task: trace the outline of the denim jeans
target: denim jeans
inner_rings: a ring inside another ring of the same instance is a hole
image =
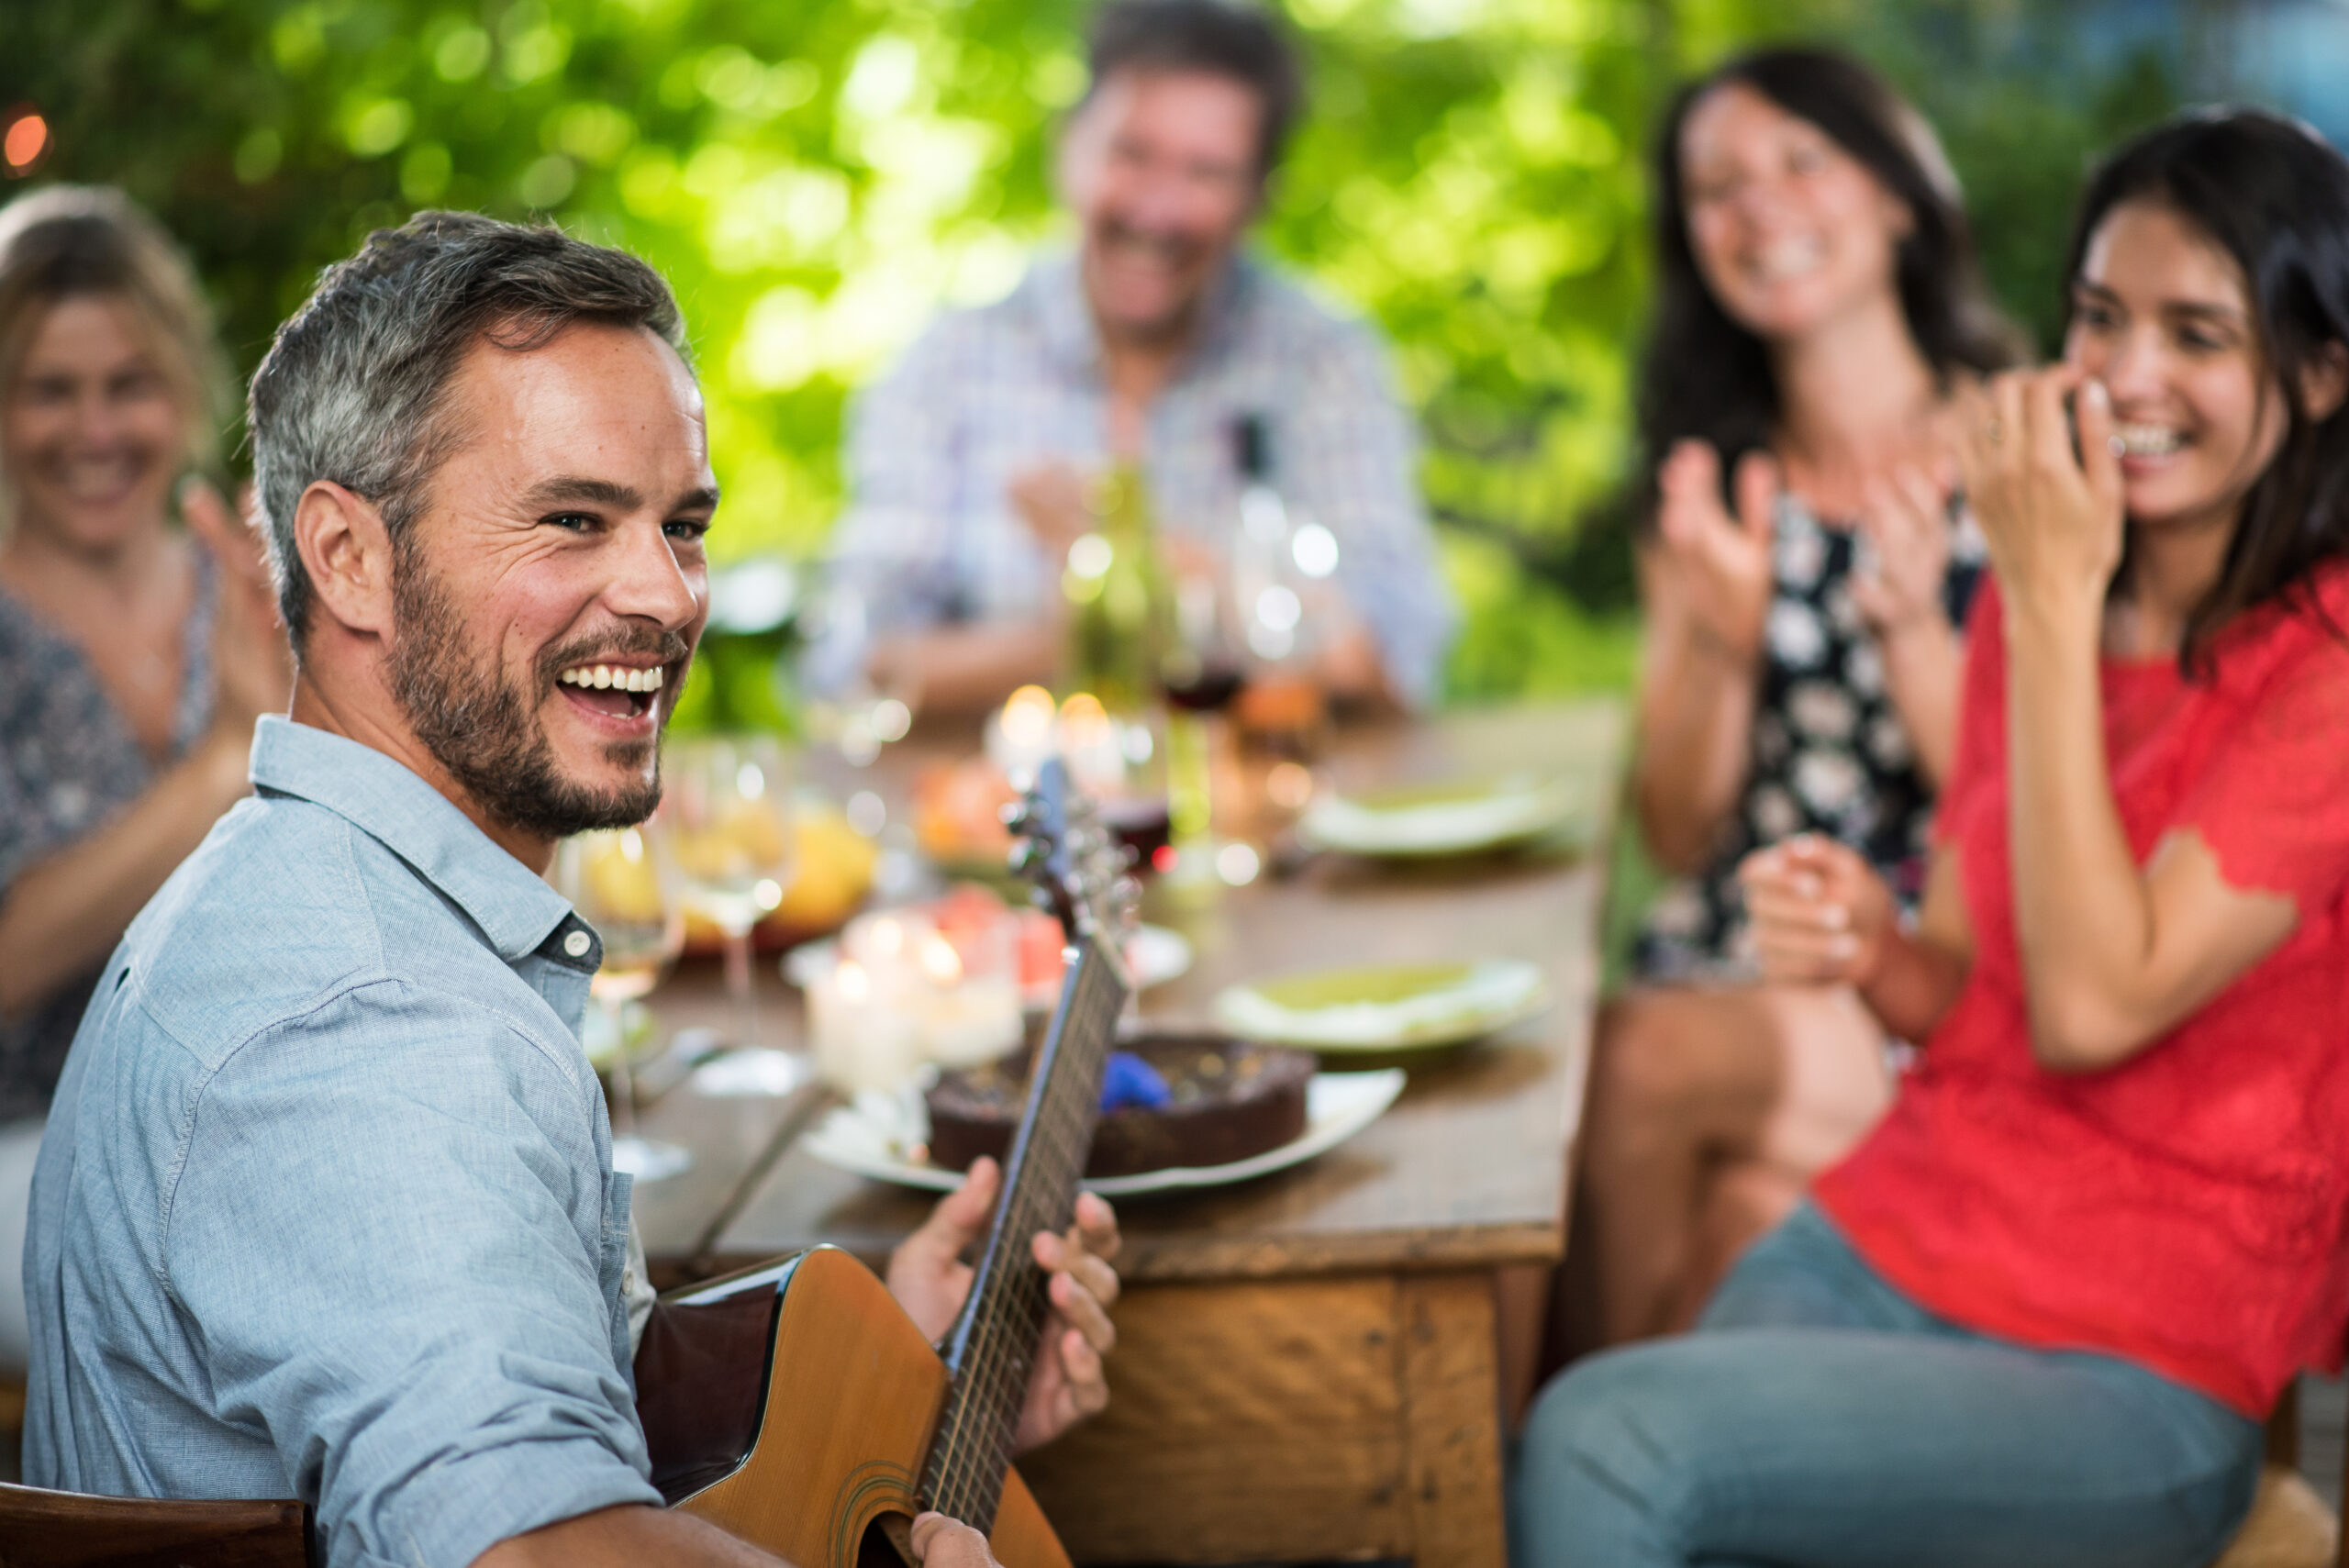
[[[1516,1568],[1771,1565],[1775,1568],[1918,1568],[2157,1565],[2202,1568],[2245,1517],[2255,1487],[2263,1451],[2261,1427],[2194,1390],[2109,1355],[2023,1349],[1932,1318],[1879,1278],[1817,1210],[1807,1205],[1750,1251],[1724,1284],[1694,1335],[1612,1351],[1580,1362],[1542,1392],[1514,1458],[1508,1505]]]

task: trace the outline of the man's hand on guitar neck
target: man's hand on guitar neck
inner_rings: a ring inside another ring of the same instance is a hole
[[[1104,1407],[1109,1398],[1102,1363],[1116,1340],[1108,1309],[1117,1298],[1120,1284],[1111,1264],[1121,1244],[1115,1216],[1108,1203],[1090,1193],[1077,1198],[1074,1226],[1063,1236],[1039,1231],[1031,1243],[1036,1262],[1052,1273],[1049,1290],[1053,1310],[1023,1407],[1016,1443],[1021,1451],[1047,1441]],[[972,1273],[961,1255],[988,1229],[1001,1187],[1000,1167],[985,1158],[974,1163],[962,1186],[941,1201],[926,1223],[898,1247],[886,1270],[888,1290],[933,1343],[951,1329],[971,1287]]]

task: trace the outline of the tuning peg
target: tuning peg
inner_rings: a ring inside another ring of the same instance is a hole
[[[1108,895],[1108,906],[1112,920],[1119,929],[1128,932],[1137,927],[1143,889],[1139,879],[1130,874],[1121,873],[1111,883]]]
[[[1035,828],[1041,809],[1039,802],[1031,795],[1005,804],[999,810],[999,819],[1008,831],[1017,836],[1028,836]]]
[[[1015,874],[1022,876],[1030,875],[1049,860],[1052,853],[1051,846],[1039,839],[1030,837],[1022,840],[1013,847],[1008,858],[1010,870]]]

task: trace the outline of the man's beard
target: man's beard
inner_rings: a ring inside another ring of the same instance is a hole
[[[488,818],[501,826],[548,839],[639,823],[650,816],[661,799],[655,740],[615,742],[606,747],[605,759],[639,774],[637,782],[612,791],[593,790],[563,776],[537,711],[563,669],[623,653],[651,653],[670,663],[687,656],[690,646],[674,631],[584,639],[541,652],[532,672],[535,690],[524,692],[492,658],[483,669],[469,661],[459,616],[443,585],[411,551],[399,551],[392,578],[396,630],[389,651],[389,684],[420,741]]]

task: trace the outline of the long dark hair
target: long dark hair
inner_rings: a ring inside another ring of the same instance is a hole
[[[2263,366],[2288,409],[2288,426],[2276,456],[2248,489],[2217,580],[2188,615],[2180,663],[2189,676],[2210,673],[2217,634],[2244,612],[2277,600],[2315,607],[2305,595],[2314,567],[2349,555],[2349,401],[2320,419],[2312,418],[2303,393],[2303,378],[2328,355],[2349,351],[2349,161],[2305,126],[2269,113],[2229,108],[2177,117],[2121,147],[2099,168],[2081,199],[2064,276],[2076,282],[2093,235],[2116,206],[2132,202],[2156,202],[2185,218],[2234,261],[2243,277]]]
[[[1934,135],[1923,118],[1867,67],[1841,53],[1812,48],[1774,48],[1739,56],[1680,90],[1663,120],[1653,150],[1657,299],[1641,371],[1637,417],[1652,516],[1654,469],[1676,441],[1693,437],[1713,444],[1728,468],[1744,452],[1767,445],[1780,413],[1778,390],[1765,344],[1728,315],[1705,283],[1689,243],[1679,147],[1687,120],[1698,102],[1720,86],[1741,83],[1815,127],[1862,164],[1912,214],[1912,228],[1897,249],[1897,289],[1910,334],[1937,378],[2002,369],[2023,357],[2022,337],[1992,303],[1982,280],[1958,185]]]

